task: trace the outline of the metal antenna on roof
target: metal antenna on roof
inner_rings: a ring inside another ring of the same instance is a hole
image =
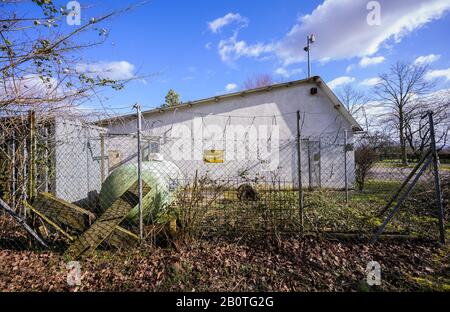
[[[315,42],[315,36],[312,34],[307,36],[307,44],[305,48],[304,46],[304,51],[307,52],[307,56],[308,70],[308,74],[307,78],[310,78],[311,76],[311,71],[310,54],[310,45]]]

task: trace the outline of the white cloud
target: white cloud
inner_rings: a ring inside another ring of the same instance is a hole
[[[434,62],[440,59],[440,55],[430,54],[429,55],[423,56],[419,56],[414,62],[414,64],[419,65],[429,64]]]
[[[282,67],[279,67],[281,68],[277,68],[275,71],[275,74],[286,77],[289,77],[288,70],[286,68]]]
[[[317,60],[321,66],[325,65],[332,60],[331,59],[330,57],[325,57]]]
[[[378,117],[387,113],[392,109],[384,103],[377,101],[370,101],[372,102],[368,102],[365,106],[366,112],[368,115],[376,116]]]
[[[385,123],[385,117],[392,109],[384,103],[377,101],[370,101],[364,105],[364,110],[359,110],[355,117],[358,122],[362,125],[364,125],[366,121],[366,117],[369,125],[369,131],[381,131],[385,132],[387,131]]]
[[[60,88],[58,88],[58,81],[52,77],[41,76],[34,74],[30,74],[22,77],[15,77],[15,79],[10,78],[4,79],[0,82],[0,97],[51,97],[60,94],[63,90]]]
[[[361,57],[375,54],[386,40],[393,39],[398,42],[409,33],[434,20],[440,18],[444,12],[450,9],[450,2],[446,0],[411,0],[407,1],[379,0],[381,11],[381,26],[369,26],[366,19],[369,12],[366,7],[368,1],[362,0],[326,0],[310,14],[301,17],[298,22],[281,42],[278,51],[279,56],[286,62],[301,61],[305,56],[302,50],[297,47],[303,44],[307,35],[313,32],[316,36],[316,41],[313,46],[313,57],[317,59],[328,57],[335,59],[345,59],[353,57]]]
[[[290,69],[284,67],[280,67],[275,70],[275,74],[281,76],[282,76],[285,78],[289,78],[293,76],[297,75],[303,72],[304,71],[300,68]]]
[[[210,50],[211,50],[212,46],[212,42],[209,42],[205,44],[205,49]]]
[[[83,63],[76,64],[75,70],[79,73],[84,73],[90,76],[100,77],[100,78],[116,80],[125,80],[130,79],[135,77],[135,69],[134,65],[126,61],[113,61],[111,62]]]
[[[218,47],[219,54],[223,62],[228,62],[236,60],[243,56],[256,58],[260,56],[265,53],[273,52],[273,46],[260,43],[249,45],[243,40],[237,41],[237,31],[233,36],[225,40],[220,40]]]
[[[434,70],[430,70],[430,71],[426,73],[425,78],[429,80],[431,80],[437,78],[445,78],[446,80],[450,80],[450,68],[446,68],[448,69]]]
[[[237,89],[237,84],[234,83],[230,83],[226,85],[225,88],[226,91],[229,92],[233,91]]]
[[[367,86],[373,86],[379,83],[380,81],[381,80],[377,77],[372,77],[374,78],[370,78],[364,79],[361,83],[360,81],[360,85]]]
[[[249,22],[247,18],[242,16],[238,13],[229,13],[224,16],[216,19],[215,20],[208,23],[208,27],[213,33],[217,33],[218,32],[224,27],[232,23],[236,23],[240,25],[241,27],[246,26],[247,26]]]
[[[355,79],[354,77],[346,76],[343,76],[336,78],[326,84],[332,89],[334,89],[338,87],[339,86],[347,84],[355,81]]]
[[[345,73],[349,73],[352,69],[353,70],[354,65],[352,64],[351,64],[347,66],[345,71],[347,72]]]
[[[277,41],[272,50],[285,65],[306,60],[306,54],[303,49],[307,35],[312,33],[316,35],[316,41],[312,46],[312,60],[331,59],[329,60],[348,59],[356,57],[372,56],[378,52],[382,46],[390,40],[397,42],[412,32],[429,23],[442,17],[450,8],[450,0],[410,0],[406,1],[396,0],[378,0],[381,8],[381,26],[372,26],[367,23],[367,16],[370,12],[366,7],[368,0],[327,0],[318,6],[309,14],[300,17],[298,21],[285,36]],[[252,54],[236,54],[237,57],[245,56],[252,57]]]
[[[359,65],[364,68],[370,66],[378,64],[383,62],[386,59],[382,56],[379,56],[375,57],[364,57],[360,59]]]

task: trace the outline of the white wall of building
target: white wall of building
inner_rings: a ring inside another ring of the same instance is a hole
[[[51,177],[53,186],[52,190],[55,196],[70,202],[86,201],[90,196],[100,192],[102,182],[101,179],[101,143],[100,136],[105,130],[98,127],[89,126],[76,120],[65,120],[57,117],[54,124],[53,152],[54,172]]]
[[[297,126],[297,111],[300,111],[301,118],[302,154],[302,183],[307,186],[310,180],[308,175],[311,166],[315,176],[312,180],[313,186],[340,188],[344,186],[344,131],[348,132],[348,141],[352,141],[352,126],[336,108],[324,91],[320,87],[315,95],[310,95],[310,89],[318,86],[314,83],[307,82],[290,86],[274,88],[270,91],[264,91],[207,102],[158,112],[144,113],[142,122],[143,134],[146,140],[157,140],[160,144],[160,151],[164,158],[177,164],[187,177],[193,177],[196,169],[200,175],[208,173],[212,178],[225,178],[234,179],[244,170],[248,170],[248,176],[261,175],[267,180],[277,179],[286,183],[297,184],[297,146],[296,142]],[[267,136],[273,136],[273,132],[268,130],[265,137],[259,130],[261,125],[270,129],[274,124],[279,130],[279,162],[275,169],[267,171],[267,162],[273,160],[272,156],[266,157],[266,162],[254,159],[232,160],[217,164],[205,163],[201,157],[205,149],[224,149],[226,156],[229,152],[227,146],[235,141],[237,149],[244,150],[250,135],[248,130],[252,127],[258,131],[259,142],[269,145]],[[130,136],[118,136],[108,138],[108,149],[121,151],[121,159],[128,161],[136,161],[136,140]],[[136,133],[136,120],[131,118],[108,125],[109,134],[125,134]],[[193,150],[180,150],[184,160],[174,155],[173,145],[179,143],[180,137],[184,137],[184,141],[190,140]],[[348,178],[351,186],[354,182],[354,159],[353,152],[347,152]],[[232,126],[242,127],[235,138],[227,137],[227,130]],[[203,129],[202,140],[190,139],[189,132],[199,131],[199,127]],[[209,132],[204,130],[212,129],[216,127],[216,131]],[[181,127],[184,131],[175,131]],[[308,157],[308,140],[310,145]]]

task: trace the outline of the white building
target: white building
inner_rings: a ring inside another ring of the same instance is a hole
[[[298,167],[297,126],[300,125],[301,144],[302,186],[342,188],[345,182],[345,159],[347,159],[347,176],[350,186],[354,183],[354,155],[350,144],[345,146],[345,135],[348,143],[352,142],[353,133],[362,129],[322,79],[316,77],[218,96],[181,104],[177,106],[150,110],[142,112],[142,130],[144,159],[157,156],[174,162],[188,178],[193,179],[196,171],[199,176],[206,174],[212,178],[225,180],[229,179],[256,178],[272,182],[276,181],[293,185],[298,185]],[[112,170],[121,164],[136,160],[136,113],[102,121],[98,124],[108,129],[106,148],[109,156],[109,169]]]

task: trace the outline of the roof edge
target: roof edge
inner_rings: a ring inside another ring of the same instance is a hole
[[[268,86],[246,90],[220,95],[192,101],[184,102],[178,105],[167,107],[159,108],[143,111],[142,114],[144,116],[149,114],[158,113],[175,110],[179,108],[185,108],[204,103],[213,102],[218,102],[221,100],[261,92],[265,92],[280,88],[293,86],[306,83],[314,83],[320,87],[334,104],[334,108],[338,110],[350,124],[353,132],[363,131],[363,129],[350,113],[331,89],[320,76],[313,76],[313,77],[297,80],[275,84]],[[136,114],[128,114],[97,121],[99,122],[93,123],[98,126],[103,126],[120,119],[124,120],[136,117]]]
[[[347,120],[350,124],[353,132],[357,132],[364,131],[363,129],[356,120],[350,113],[340,100],[332,90],[319,76],[314,76],[316,77],[313,77],[318,85],[318,86],[322,88],[322,89],[331,100],[334,104],[334,108],[338,110]]]
[[[143,116],[148,114],[159,113],[170,111],[180,108],[192,107],[193,106],[199,104],[211,102],[218,102],[221,100],[261,92],[265,92],[284,87],[289,87],[305,83],[316,83],[317,79],[321,80],[319,76],[314,76],[314,77],[275,84],[267,86],[225,94],[201,99],[192,101],[183,102],[178,105],[167,107],[163,107],[142,111]],[[128,114],[119,116],[106,119],[95,122],[95,124],[100,126],[119,119],[125,119],[134,118],[137,114]]]

